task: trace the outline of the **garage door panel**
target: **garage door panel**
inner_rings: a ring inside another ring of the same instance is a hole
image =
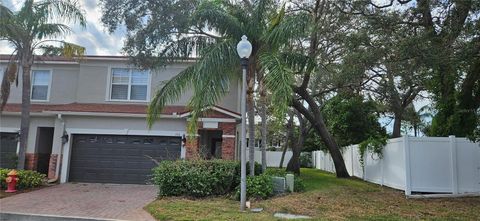
[[[180,153],[181,137],[175,137],[132,136],[113,135],[74,135],[73,139],[72,154],[70,162],[70,181],[85,182],[120,183],[144,183],[150,178],[151,170],[155,165],[147,156],[159,161],[168,159],[172,160],[180,158]]]

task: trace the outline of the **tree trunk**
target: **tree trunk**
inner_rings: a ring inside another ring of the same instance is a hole
[[[287,129],[287,133],[285,142],[284,147],[280,161],[279,168],[283,168],[283,165],[286,152],[288,148],[293,141],[293,113],[290,112],[289,114],[289,118],[286,129]]]
[[[292,156],[287,166],[286,170],[292,172],[296,174],[300,174],[300,166],[301,168],[300,161],[301,151],[304,145],[304,140],[306,136],[307,131],[305,123],[303,118],[300,112],[296,111],[296,114],[299,122],[300,132],[298,137],[297,144],[292,146]]]
[[[31,91],[31,79],[30,75],[31,67],[31,63],[29,58],[22,58],[22,103],[20,133],[20,139],[19,141],[20,145],[18,154],[18,158],[17,169],[25,169],[25,157],[28,144],[28,135],[30,123],[30,111],[31,101],[30,97]]]
[[[261,120],[261,132],[262,140],[261,144],[262,160],[262,169],[263,173],[266,170],[267,166],[266,151],[268,142],[267,141],[267,135],[268,131],[267,128],[266,97],[266,89],[264,84],[263,73],[264,72],[258,71],[257,74],[259,85],[259,93],[260,97],[259,102],[259,112]]]
[[[320,111],[320,109],[311,96],[307,94],[306,90],[298,90],[297,88],[296,92],[304,98],[311,108],[308,111],[305,106],[297,100],[293,99],[293,106],[308,120],[322,140],[327,147],[333,160],[336,172],[336,176],[340,178],[346,178],[350,177],[347,170],[341,153],[338,145],[334,139],[329,132],[324,122],[323,116]]]
[[[401,135],[401,128],[402,114],[400,113],[395,113],[394,116],[394,122],[392,136],[394,138],[400,137]]]
[[[255,66],[254,64],[255,60],[250,61],[251,66],[249,68],[247,83],[247,104],[248,126],[248,131],[249,139],[248,143],[249,149],[249,158],[250,172],[250,176],[255,176],[255,158],[254,160],[255,152],[255,118],[254,95],[255,73]]]

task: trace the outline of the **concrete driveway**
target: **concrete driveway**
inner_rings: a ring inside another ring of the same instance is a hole
[[[20,213],[46,215],[106,219],[131,220],[139,221],[146,220],[155,220],[147,212],[143,210],[143,207],[155,199],[157,191],[155,186],[147,185],[115,184],[79,183],[67,183],[45,188],[35,191],[0,199],[0,212],[5,213]]]

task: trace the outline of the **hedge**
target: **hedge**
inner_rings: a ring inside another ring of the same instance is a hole
[[[46,181],[46,175],[39,173],[35,171],[27,170],[17,170],[17,173],[19,180],[17,184],[16,188],[20,190],[25,189],[37,187],[43,185]],[[8,169],[0,168],[0,184],[2,189],[6,189],[7,188],[7,184],[5,181],[6,177],[7,179],[7,175],[11,170],[12,169]]]
[[[266,199],[272,196],[273,196],[273,187],[272,176],[264,174],[261,174],[263,175],[253,176],[254,177],[248,176],[246,181],[247,190],[246,195],[247,199]],[[235,196],[239,201],[240,197],[240,187],[237,187]]]
[[[215,160],[198,160],[196,161],[162,161],[157,167],[153,169],[153,176],[152,180],[159,188],[159,196],[184,196],[201,197],[215,195],[223,195],[232,192],[240,182],[240,165],[237,161]],[[261,166],[256,166],[256,174],[261,173]]]

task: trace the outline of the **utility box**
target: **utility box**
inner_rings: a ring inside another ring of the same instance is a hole
[[[287,174],[285,177],[287,189],[291,192],[294,192],[294,175],[292,174]]]
[[[273,191],[275,195],[281,194],[285,193],[286,189],[286,179],[283,177],[272,177],[273,187]]]

